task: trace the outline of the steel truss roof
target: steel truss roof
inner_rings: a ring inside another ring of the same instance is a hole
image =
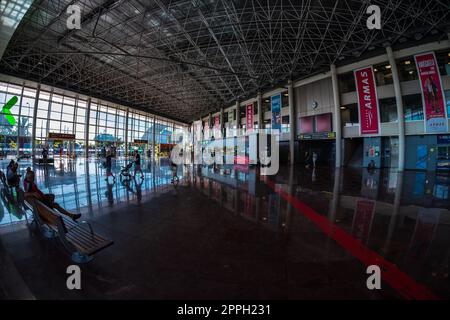
[[[439,39],[447,37],[450,6],[448,0],[406,0],[402,1],[388,0],[357,1],[345,0],[187,0],[36,0],[20,24],[4,55],[0,65],[1,72],[108,99],[184,122],[190,122],[206,114],[228,106],[237,99],[246,97],[291,79],[301,78],[320,71],[329,70],[330,64],[357,58],[383,48],[386,42],[393,45],[432,37]],[[382,30],[369,30],[366,25],[367,16],[366,9],[371,3],[381,7]],[[67,30],[67,7],[73,4],[80,5],[82,12],[81,30]]]

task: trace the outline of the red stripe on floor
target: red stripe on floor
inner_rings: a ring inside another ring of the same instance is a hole
[[[382,279],[398,292],[403,298],[411,300],[438,300],[439,298],[432,293],[427,287],[417,282],[394,265],[375,252],[367,248],[357,239],[339,227],[332,223],[325,217],[319,214],[303,202],[277,187],[274,182],[268,180],[267,184],[285,200],[293,206],[300,213],[307,217],[315,224],[328,236],[334,240],[347,251],[367,266],[372,265],[380,266]]]

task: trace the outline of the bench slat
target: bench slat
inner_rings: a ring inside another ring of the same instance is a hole
[[[80,243],[79,238],[77,238],[77,234],[74,234],[70,232],[66,234],[67,240],[71,242],[76,248],[84,254],[89,255],[95,254],[97,252],[113,244],[113,241],[109,240],[106,240],[100,243],[90,245],[83,242]]]
[[[89,242],[99,243],[103,242],[107,239],[94,233],[93,235],[88,228],[81,226],[83,225],[78,225],[74,227],[76,228],[70,229],[69,233],[70,232],[73,233],[77,233],[80,237],[80,238]]]

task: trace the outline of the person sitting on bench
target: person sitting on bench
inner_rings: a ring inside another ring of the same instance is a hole
[[[19,187],[21,175],[20,176],[17,172],[18,167],[18,163],[14,162],[12,159],[7,168],[7,181],[9,185],[9,186],[17,188]]]
[[[56,210],[65,215],[71,218],[75,221],[81,217],[81,214],[74,214],[69,212],[62,207],[57,203],[55,201],[55,194],[45,194],[39,189],[35,183],[35,173],[30,169],[32,168],[27,168],[27,170],[24,181],[24,189],[26,194],[32,194],[35,198],[39,200],[49,207]]]

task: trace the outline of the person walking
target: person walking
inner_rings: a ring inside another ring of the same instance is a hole
[[[312,155],[313,168],[315,169],[316,168],[316,164],[317,158],[318,156],[316,152],[313,152]]]
[[[135,164],[134,173],[134,179],[136,176],[137,172],[140,172],[141,174],[141,179],[144,179],[144,174],[141,168],[141,158],[139,153],[138,150],[135,150],[134,159],[134,166]]]

